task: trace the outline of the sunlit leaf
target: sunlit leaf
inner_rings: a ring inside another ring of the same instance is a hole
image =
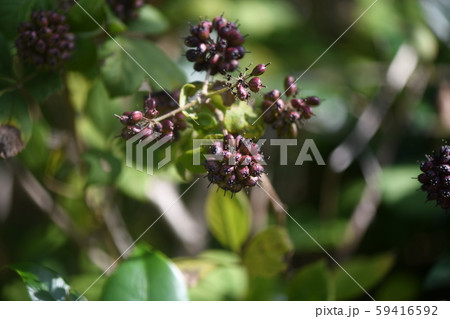
[[[252,125],[257,120],[258,116],[250,105],[244,101],[242,101],[237,105],[233,105],[225,111],[224,123],[225,127],[229,132],[236,133],[240,133],[245,132],[245,136],[251,138],[259,137],[263,135],[264,131],[264,121],[259,121]]]
[[[138,17],[129,23],[128,28],[129,31],[140,32],[147,34],[153,34],[151,35],[159,34],[163,32],[168,29],[169,25],[168,21],[160,11],[156,8],[149,5],[145,5],[139,9]]]
[[[186,84],[181,88],[180,93],[179,106],[182,107],[184,106],[196,98],[200,91],[202,87],[202,83],[200,82],[195,82],[193,83],[188,83]],[[183,112],[188,118],[189,119],[197,119],[197,113],[188,109],[183,111]]]
[[[188,294],[185,282],[181,272],[169,259],[159,252],[141,247],[138,247],[128,259],[122,262],[108,279],[103,290],[102,300],[117,301],[173,301],[188,300]]]
[[[26,286],[31,300],[36,301],[56,301],[77,300],[79,296],[76,292],[74,292],[64,279],[51,269],[31,263],[12,265],[11,268],[17,272],[20,275]]]
[[[173,90],[179,88],[185,80],[185,76],[173,61],[172,61],[157,47],[153,43],[139,39],[116,37],[117,43],[111,40],[106,41],[101,50],[101,56],[105,58],[101,71],[104,82],[111,96],[119,96],[130,95],[137,92],[142,83],[147,79],[151,82],[153,89],[158,90],[162,88],[169,90]]]
[[[239,257],[231,252],[217,250],[211,251],[209,250],[202,253],[198,256],[194,258],[182,258],[177,260],[176,263],[183,273],[187,282],[189,289],[190,300],[241,300],[245,296],[247,289],[247,275],[244,267],[239,264]]]
[[[242,192],[234,194],[232,199],[230,195],[224,196],[222,192],[217,192],[215,188],[211,188],[206,203],[206,216],[208,227],[214,237],[223,245],[234,251],[240,251],[242,245],[248,237],[250,230],[250,224],[251,210],[249,202],[247,198]]]
[[[286,270],[289,257],[293,250],[293,246],[285,228],[278,226],[272,226],[257,234],[249,243],[244,253],[244,263],[250,273],[254,275],[267,277],[274,276],[283,271]]]

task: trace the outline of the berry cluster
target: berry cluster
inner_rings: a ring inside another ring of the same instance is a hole
[[[176,138],[179,130],[183,130],[187,127],[184,114],[180,112],[159,122],[152,121],[161,113],[163,115],[178,107],[178,105],[172,100],[176,100],[179,96],[179,92],[175,90],[170,97],[164,92],[158,92],[145,98],[144,103],[143,111],[138,110],[130,112],[124,112],[121,116],[116,115],[124,126],[121,135],[126,141],[137,134],[141,133],[141,137],[140,140],[143,140],[156,132],[160,134],[156,137],[159,139],[169,136],[172,141]]]
[[[445,145],[441,147],[439,154],[426,155],[427,160],[420,163],[420,168],[423,173],[418,176],[418,180],[422,183],[421,189],[428,193],[427,198],[429,200],[436,200],[437,205],[441,206],[442,208],[446,210],[450,209],[450,146]]]
[[[310,119],[313,115],[312,108],[317,106],[322,102],[319,98],[314,96],[303,98],[296,98],[298,91],[296,86],[294,77],[288,76],[284,80],[285,94],[288,98],[292,96],[292,99],[284,101],[281,97],[280,91],[276,90],[272,90],[264,95],[264,100],[262,104],[262,110],[264,113],[264,122],[272,124],[273,129],[276,129],[279,136],[286,136],[294,138],[298,135],[298,123],[302,120]]]
[[[252,72],[248,75],[245,74],[249,70],[246,66],[244,73],[239,73],[239,75],[233,83],[231,81],[232,77],[229,73],[227,76],[227,80],[226,84],[230,89],[231,93],[236,97],[242,101],[247,100],[251,95],[250,91],[256,93],[260,91],[266,85],[263,85],[261,79],[257,76],[261,75],[265,72],[267,67],[270,63],[265,64],[259,64],[253,68]]]
[[[75,47],[75,36],[69,32],[69,26],[66,22],[66,17],[53,11],[36,11],[31,14],[31,22],[22,22],[18,29],[19,35],[15,42],[19,56],[24,60],[39,67],[47,69],[55,69],[61,67],[66,60],[70,58]]]
[[[142,0],[107,0],[107,2],[110,7],[120,20],[127,22],[136,18],[138,13],[138,9],[142,7],[144,5],[144,1]]]
[[[232,72],[238,68],[238,60],[242,58],[245,54],[245,50],[242,45],[245,41],[244,36],[239,31],[235,23],[229,22],[222,16],[218,16],[211,21],[206,20],[202,21],[197,25],[192,26],[190,30],[191,35],[186,37],[184,42],[186,46],[192,48],[186,51],[185,55],[188,61],[195,62],[194,67],[196,71],[210,70],[211,74]],[[213,31],[217,31],[216,42],[211,38]]]
[[[261,164],[263,156],[258,145],[250,140],[245,138],[240,135],[234,136],[227,133],[222,141],[215,142],[209,149],[209,156],[205,161],[204,166],[207,170],[210,183],[215,184],[226,191],[230,191],[235,194],[244,188],[249,188],[255,186],[264,172],[264,168]]]

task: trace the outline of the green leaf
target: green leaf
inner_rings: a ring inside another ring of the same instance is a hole
[[[122,106],[115,100],[110,99],[107,91],[102,81],[99,79],[93,83],[86,100],[85,110],[86,114],[104,136],[109,137],[117,135],[120,131],[121,126],[118,120],[114,115],[114,113],[118,114],[122,114]]]
[[[316,220],[308,221],[304,221],[302,224],[307,231],[325,248],[334,248],[342,243],[344,234],[349,220],[343,219],[329,219],[331,220],[320,221]],[[297,251],[306,252],[315,252],[320,251],[320,247],[306,235],[306,233],[299,229],[298,225],[290,220],[288,220],[286,227]]]
[[[155,35],[160,34],[167,30],[169,26],[169,22],[165,16],[156,8],[150,5],[144,5],[140,10],[139,8],[138,16],[135,20],[131,21],[128,27],[129,31],[137,32],[141,32],[146,34]]]
[[[31,136],[29,142],[23,152],[21,152],[20,157],[21,161],[26,165],[26,167],[34,172],[40,173],[44,173],[50,156],[50,152],[48,150],[48,142],[51,133],[51,129],[49,125],[43,120],[33,123]]]
[[[50,71],[51,72],[40,72],[35,74],[30,80],[25,83],[25,87],[30,94],[39,102],[43,102],[52,94],[62,89],[63,85],[61,77],[59,73]]]
[[[125,23],[117,17],[110,6],[108,4],[105,8],[106,19],[107,29],[108,30],[110,34],[115,35],[119,34],[127,30],[127,27]]]
[[[245,101],[241,101],[238,105],[233,105],[225,111],[224,122],[225,127],[229,132],[236,133],[241,133],[245,130],[245,135],[249,137],[261,137],[264,133],[264,121],[259,121],[252,125],[258,117],[251,106],[246,103]]]
[[[251,207],[247,197],[241,192],[235,194],[232,199],[230,196],[224,196],[222,192],[217,192],[216,189],[211,189],[206,202],[206,218],[209,229],[214,237],[224,246],[227,247],[236,252],[240,251],[242,245],[248,237],[250,230]]]
[[[24,263],[11,266],[11,268],[17,272],[24,282],[31,300],[36,301],[58,301],[77,300],[80,295],[74,292],[64,279],[51,269],[31,263]]]
[[[250,107],[247,105],[248,106],[244,106],[240,104],[238,105],[233,105],[226,111],[224,120],[225,128],[229,131],[235,133],[243,131],[248,125],[247,121],[245,116]]]
[[[28,20],[35,2],[34,0],[2,0],[0,3],[0,33],[10,40],[15,38],[17,34],[17,29],[20,23]]]
[[[180,156],[176,159],[177,163],[178,164],[179,164],[184,168],[195,174],[201,174],[206,172],[205,167],[204,169],[203,162],[204,158],[202,154],[202,148],[197,148],[195,149],[186,151]],[[200,158],[200,164],[196,165],[195,163],[194,165],[194,160],[196,157]]]
[[[292,244],[285,228],[278,226],[272,226],[257,234],[249,243],[244,253],[244,263],[251,275],[266,277],[274,276],[287,269],[287,260],[293,250],[293,244]]]
[[[137,247],[131,257],[121,263],[105,284],[102,297],[102,300],[145,301],[173,301],[188,300],[188,294],[183,275],[180,271],[169,259],[159,252]]]
[[[341,264],[348,274],[344,272],[341,268],[336,268],[334,272],[335,296],[336,300],[348,300],[356,298],[364,294],[364,291],[349,277],[349,273],[367,292],[382,280],[385,275],[389,272],[394,263],[394,256],[389,253],[372,257],[364,257],[354,258]]]
[[[182,107],[196,98],[197,94],[201,91],[202,87],[202,82],[194,82],[192,83],[188,83],[183,86],[180,91],[179,106]],[[187,110],[182,111],[187,117],[189,119],[198,119],[197,114],[198,113]]]
[[[99,27],[94,21],[95,19],[101,26],[105,20],[105,4],[104,0],[98,0],[94,1],[90,0],[79,0],[73,6],[69,12],[67,17],[71,32],[85,32],[95,30]]]
[[[189,290],[190,300],[242,300],[246,294],[248,286],[248,279],[245,269],[239,263],[240,260],[238,256],[230,252],[218,250],[206,251],[195,258],[182,258],[177,260],[176,263],[183,273],[189,285]]]
[[[280,300],[285,301],[287,298],[285,294],[285,280],[281,275],[270,277],[263,277],[251,275],[249,279],[249,290],[245,300],[256,301],[265,301]]]
[[[0,96],[0,125],[7,124],[15,127],[19,129],[21,133],[22,142],[26,143],[31,136],[32,126],[32,122],[28,110],[27,104],[22,94],[18,91],[11,91],[7,92]]]
[[[325,261],[322,260],[305,266],[300,269],[289,283],[287,289],[287,293],[289,300],[314,301],[319,301],[328,300],[330,291],[329,282],[330,276]]]
[[[67,88],[69,92],[69,98],[76,111],[82,113],[84,108],[90,91],[93,84],[81,73],[77,72],[66,72],[66,78]]]
[[[88,166],[87,184],[107,184],[112,182],[116,180],[120,173],[122,166],[122,162],[109,152],[104,152],[97,150],[89,150],[83,154],[83,159],[87,162]]]
[[[203,110],[197,113],[197,121],[202,131],[206,131],[216,129],[219,127],[217,119],[211,111],[207,110],[208,111]]]
[[[66,66],[68,70],[77,71],[88,73],[98,71],[96,68],[97,66],[97,48],[95,44],[93,39],[89,37],[84,37],[81,35],[77,35],[76,40],[76,48],[73,54],[67,62]]]
[[[197,285],[191,288],[189,292],[191,300],[240,300],[244,298],[247,290],[247,275],[244,267],[237,265],[231,265],[227,266],[223,266],[219,267],[197,283]]]
[[[101,56],[105,57],[104,63],[101,69],[102,76],[105,84],[111,96],[122,96],[129,95],[136,92],[145,79],[149,78],[153,88],[156,90],[164,89],[173,90],[180,87],[185,82],[185,76],[175,63],[168,58],[160,49],[156,47],[153,43],[139,39],[135,39],[120,37],[115,38],[122,48],[117,45],[118,44],[111,40],[105,42],[101,51]]]

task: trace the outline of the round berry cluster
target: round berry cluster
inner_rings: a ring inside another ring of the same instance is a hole
[[[231,81],[232,77],[229,73],[227,76],[227,80],[226,84],[230,89],[231,93],[236,97],[242,101],[247,100],[251,95],[250,91],[256,93],[260,91],[266,85],[263,85],[261,79],[257,76],[261,75],[265,72],[267,67],[270,63],[265,64],[259,64],[253,68],[252,72],[248,75],[245,73],[250,69],[246,68],[244,73],[239,73],[239,75],[233,83]]]
[[[64,62],[70,58],[75,47],[75,36],[69,32],[69,26],[66,22],[66,17],[53,11],[36,11],[31,14],[31,22],[22,22],[18,29],[19,35],[15,42],[19,56],[24,60],[39,67],[49,69],[55,69],[62,66]]]
[[[142,0],[107,0],[107,2],[110,7],[120,20],[127,22],[136,18],[138,13],[137,13],[139,8],[140,8],[144,5],[144,1]]]
[[[185,121],[185,117],[183,113],[179,112],[174,115],[159,122],[153,121],[160,113],[165,114],[178,107],[176,103],[171,99],[176,99],[179,95],[179,91],[175,91],[169,96],[164,92],[158,92],[145,98],[144,103],[143,111],[138,110],[130,112],[124,112],[121,116],[116,115],[124,126],[122,130],[121,135],[126,141],[141,132],[141,141],[152,135],[154,132],[158,133],[157,136],[153,136],[155,140],[168,137],[173,141],[178,135],[178,131],[185,129],[187,125]]]
[[[245,138],[240,135],[234,136],[227,133],[222,141],[215,142],[209,149],[209,156],[205,161],[204,166],[208,173],[208,178],[211,184],[216,184],[226,191],[230,191],[235,194],[244,188],[249,188],[255,186],[260,181],[260,176],[264,173],[264,169],[260,162],[264,161],[258,145],[250,140]]]
[[[276,129],[279,136],[285,136],[295,138],[298,133],[298,125],[299,121],[311,118],[313,114],[312,107],[318,106],[321,102],[319,98],[314,96],[303,98],[296,98],[298,91],[296,86],[294,77],[288,76],[284,80],[285,94],[288,98],[292,96],[292,99],[284,101],[281,97],[281,94],[279,90],[272,90],[264,95],[264,100],[262,104],[262,110],[264,113],[264,122],[271,124],[273,128]]]
[[[429,200],[436,200],[437,204],[446,210],[450,209],[450,146],[445,145],[441,147],[439,154],[426,155],[427,160],[420,163],[420,168],[422,172],[418,177],[419,182],[422,183],[421,189],[428,193],[427,198]]]
[[[245,54],[245,50],[242,45],[245,41],[244,37],[239,31],[235,23],[229,22],[222,16],[218,16],[211,21],[206,20],[201,22],[197,25],[192,26],[190,30],[191,35],[186,37],[184,42],[187,47],[191,47],[192,49],[187,50],[185,54],[188,61],[195,62],[194,67],[196,71],[210,70],[210,73],[213,75],[219,72],[223,74],[236,70],[238,66],[238,60],[242,58]],[[217,32],[216,42],[211,37],[213,31]]]

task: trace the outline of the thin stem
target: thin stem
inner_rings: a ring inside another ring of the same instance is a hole
[[[202,94],[206,96],[208,93],[208,88],[210,75],[210,71],[209,68],[206,74],[205,79],[202,90]]]
[[[199,99],[195,99],[189,103],[170,112],[162,115],[151,121],[155,122],[159,122],[163,120],[173,116],[180,112],[199,104]],[[204,99],[206,99],[214,95],[219,94],[220,94],[227,91],[234,87],[234,86],[230,87],[226,87],[216,91],[210,92],[204,95]]]
[[[198,100],[196,99],[187,104],[182,107],[176,109],[170,112],[160,116],[152,121],[156,122],[159,122],[165,119],[173,116],[180,112],[185,110],[196,105],[198,102]]]
[[[225,87],[216,91],[210,92],[205,95],[206,98],[210,97],[217,94],[220,94],[232,89],[233,88],[237,86],[237,83],[234,84],[230,87]]]

